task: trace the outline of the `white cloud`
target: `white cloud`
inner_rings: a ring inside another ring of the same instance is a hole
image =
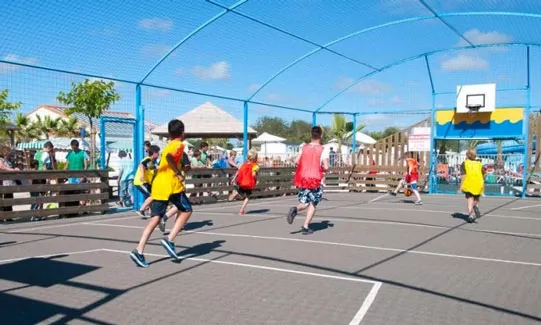
[[[389,93],[392,89],[391,85],[375,80],[363,80],[352,87],[347,91],[359,93],[366,95],[381,95],[387,93]],[[354,81],[353,79],[344,77],[340,77],[335,84],[338,89],[344,89],[350,86]]]
[[[508,43],[512,41],[511,36],[495,31],[487,32],[482,32],[478,29],[471,29],[463,34],[464,37],[470,41],[475,45],[486,45],[495,44]],[[469,45],[464,39],[460,39],[457,45],[460,47]]]
[[[166,31],[170,30],[174,27],[174,23],[173,21],[169,19],[155,18],[148,18],[140,21],[139,20],[138,26],[143,29],[153,30],[157,30]]]
[[[441,62],[441,67],[444,71],[475,70],[485,70],[489,68],[489,63],[483,58],[465,54],[458,54],[458,55],[449,59],[445,60]]]
[[[195,66],[193,69],[193,73],[197,78],[205,80],[219,80],[226,79],[230,78],[230,65],[225,61],[221,61],[215,63],[208,67],[200,66]]]
[[[169,45],[163,44],[149,44],[142,47],[141,51],[142,53],[147,56],[159,56],[159,57],[163,56],[169,52],[173,47]]]
[[[34,65],[38,63],[38,59],[37,58],[29,57],[21,57],[15,54],[9,54],[4,57],[3,56],[3,60],[12,62],[25,64]],[[20,68],[21,66],[5,63],[0,63],[0,72],[9,72],[14,71]]]
[[[169,90],[161,89],[157,89],[148,92],[148,96],[151,97],[156,98],[169,96],[173,93]]]
[[[261,84],[252,84],[248,87],[248,91],[253,92],[257,90],[261,87]]]

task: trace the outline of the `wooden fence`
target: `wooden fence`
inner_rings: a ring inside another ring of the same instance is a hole
[[[17,185],[5,185],[0,187],[0,220],[5,219],[36,217],[44,217],[52,215],[71,215],[83,213],[99,212],[103,213],[109,209],[108,201],[111,195],[108,183],[108,172],[99,170],[85,171],[36,171],[0,172],[0,180],[16,182]],[[86,179],[81,184],[66,184],[68,178]],[[33,210],[29,205],[35,205]],[[84,206],[79,202],[85,202]]]

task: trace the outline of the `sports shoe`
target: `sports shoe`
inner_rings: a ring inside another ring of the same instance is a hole
[[[170,256],[171,257],[178,260],[179,258],[175,250],[175,244],[167,239],[165,238],[160,241],[161,244]]]
[[[287,216],[287,222],[290,224],[292,224],[296,215],[297,215],[297,207],[291,207]]]
[[[392,196],[397,196],[397,193],[393,191],[390,191],[388,194]]]
[[[165,228],[167,220],[167,216],[165,216],[161,218],[159,223],[158,225],[159,229],[161,232],[165,232]]]
[[[475,215],[476,218],[480,218],[481,216],[481,214],[478,207],[476,206],[473,207],[473,208]]]
[[[418,200],[420,201],[415,201],[415,203],[413,204],[418,205],[422,205],[423,204],[422,200]]]
[[[145,216],[145,212],[141,210],[137,210],[139,211],[136,211],[136,215],[137,214],[143,218],[147,217]]]
[[[136,265],[141,267],[146,268],[149,266],[145,259],[144,255],[139,253],[136,248],[133,250],[132,250],[130,254],[130,258],[136,263]]]
[[[475,216],[471,215],[468,217],[468,222],[471,223],[473,223],[475,220],[476,219]]]
[[[303,226],[301,229],[301,233],[304,235],[306,235],[313,234],[313,230],[309,228],[307,228]]]

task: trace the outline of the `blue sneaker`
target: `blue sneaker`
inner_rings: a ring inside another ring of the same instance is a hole
[[[130,254],[131,259],[136,263],[136,265],[141,267],[146,268],[149,266],[145,259],[144,255],[139,253],[136,248],[135,250],[134,248]]]
[[[178,255],[177,255],[175,250],[175,246],[174,242],[169,241],[169,240],[165,238],[160,241],[161,244],[167,252],[171,257],[177,260],[179,259]]]

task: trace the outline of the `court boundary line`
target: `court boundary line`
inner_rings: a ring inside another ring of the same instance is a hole
[[[541,207],[541,204],[536,204],[534,205],[530,205],[518,207],[512,208],[509,210],[520,210],[536,207]]]
[[[299,275],[317,277],[319,278],[354,282],[372,285],[368,293],[364,299],[361,305],[348,325],[359,325],[362,321],[375,299],[382,285],[383,282],[352,277],[340,276],[282,268],[261,265],[228,261],[224,261],[212,259],[206,259],[197,257],[181,256],[180,260],[191,260],[199,262],[211,263],[256,269],[269,271],[280,272]],[[0,260],[0,264],[7,263],[35,258],[45,258],[64,255],[77,255],[98,252],[106,252],[129,255],[130,251],[106,248],[98,248],[100,249],[66,252],[61,252],[53,254],[38,255],[15,258],[10,259]],[[170,258],[170,256],[165,254],[145,253],[146,256],[161,257],[166,257]]]
[[[265,236],[227,233],[224,233],[205,231],[182,231],[180,234],[184,233],[214,236],[235,237],[241,238],[262,239],[281,241],[287,241],[307,243],[335,246],[365,249],[396,252],[400,253],[421,255],[442,257],[462,259],[489,262],[520,265],[541,267],[541,263],[491,258],[479,257],[463,255],[450,254],[433,252],[394,248],[393,248],[345,243],[329,241],[322,241],[305,239],[281,237]],[[90,223],[87,225],[96,226],[125,228],[138,229],[144,229],[144,226],[137,226],[110,224]]]

